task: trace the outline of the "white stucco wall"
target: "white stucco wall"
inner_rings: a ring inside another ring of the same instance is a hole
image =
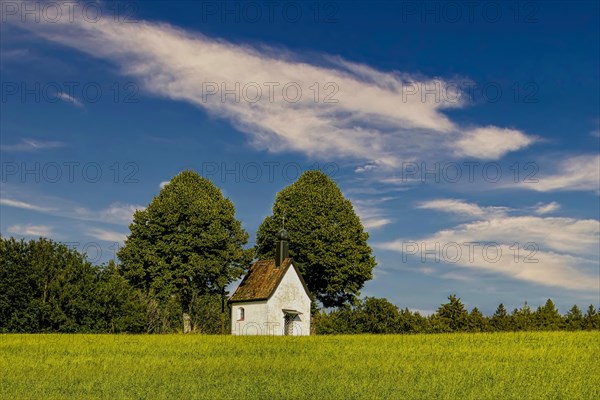
[[[295,336],[310,335],[310,301],[294,268],[290,266],[275,292],[268,301],[235,303],[231,304],[232,320],[232,335],[284,335],[284,309],[296,310],[302,313],[294,320],[292,329]],[[244,307],[244,321],[237,320],[239,307]]]
[[[293,335],[297,336],[310,335],[310,298],[306,293],[298,276],[292,266],[290,266],[274,294],[269,300],[267,304],[269,322],[272,323],[274,335],[284,335],[284,316],[283,309],[291,309],[303,312],[293,321]]]
[[[265,322],[268,321],[267,308],[268,310],[266,301],[260,302],[248,302],[232,303],[232,335],[265,335],[269,334],[266,330]],[[244,308],[244,321],[237,320],[238,313],[238,309],[242,307]]]

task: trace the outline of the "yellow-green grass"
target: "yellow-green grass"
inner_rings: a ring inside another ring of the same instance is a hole
[[[190,399],[195,398],[218,399],[496,399],[600,399],[600,332],[537,332],[480,334],[322,336],[302,337],[250,337],[179,335],[0,335],[0,397],[8,399]]]

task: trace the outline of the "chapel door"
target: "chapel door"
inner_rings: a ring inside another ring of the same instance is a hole
[[[293,335],[293,323],[295,316],[295,315],[287,313],[285,314],[284,315],[284,335],[288,336],[289,335]]]

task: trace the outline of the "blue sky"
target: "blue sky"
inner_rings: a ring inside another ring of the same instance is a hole
[[[501,301],[511,309],[526,302],[535,307],[551,297],[563,313],[573,304],[598,304],[600,293],[600,224],[599,7],[597,2],[413,2],[219,2],[213,1],[62,3],[2,1],[0,39],[2,97],[1,101],[1,235],[32,238],[42,235],[68,243],[98,262],[110,259],[126,235],[133,210],[146,206],[164,183],[183,169],[192,168],[209,178],[235,203],[238,217],[253,240],[257,227],[270,210],[276,193],[294,181],[299,172],[317,167],[329,174],[352,202],[368,232],[378,265],[362,294],[387,298],[400,306],[431,313],[450,294],[457,293],[469,308],[477,306],[489,315]]]

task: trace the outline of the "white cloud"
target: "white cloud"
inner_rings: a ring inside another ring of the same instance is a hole
[[[518,183],[511,184],[510,187],[524,188],[540,192],[563,191],[591,191],[600,192],[600,155],[581,155],[567,158],[558,162],[551,173],[547,174],[540,168],[540,175],[534,177],[535,181],[522,181]]]
[[[87,231],[88,235],[97,239],[110,242],[116,242],[123,243],[126,238],[127,234],[110,230],[95,228],[97,229],[91,229]]]
[[[377,169],[377,165],[373,163],[367,163],[367,164],[356,166],[354,172],[359,173],[367,172],[373,170]]]
[[[25,209],[42,212],[49,212],[53,209],[42,206],[37,205],[24,201],[17,200],[5,198],[0,198],[0,205],[4,205],[10,207]]]
[[[553,154],[549,156],[539,157],[535,161],[475,162],[468,160],[454,162],[433,160],[403,161],[399,167],[394,169],[382,168],[377,164],[364,164],[355,168],[357,182],[376,186],[383,184],[401,187],[407,190],[423,184],[450,185],[469,191],[519,189],[531,190],[541,192],[570,191],[590,191],[600,195],[600,154],[583,154],[575,155]],[[364,178],[361,182],[362,177],[369,178],[369,182]]]
[[[161,183],[160,181],[159,188],[161,189],[165,187],[170,181],[162,181]]]
[[[535,213],[541,215],[551,213],[560,209],[560,205],[556,202],[552,202],[546,204],[540,203],[536,206]]]
[[[470,269],[473,273],[490,273],[499,274],[534,283],[576,290],[598,291],[598,264],[600,257],[598,246],[600,239],[600,222],[596,220],[583,220],[571,218],[542,217],[529,215],[515,216],[509,215],[513,210],[497,207],[483,208],[473,204],[459,202],[458,206],[449,200],[430,201],[431,208],[452,213],[458,210],[463,215],[470,215],[475,221],[458,225],[452,228],[441,230],[429,236],[419,238],[401,239],[376,245],[376,247],[403,253],[403,261],[413,261],[420,263],[454,265]],[[455,279],[456,277],[442,274],[441,276]]]
[[[387,216],[385,211],[381,206],[381,204],[392,199],[391,197],[383,197],[385,198],[367,199],[352,199],[351,202],[356,213],[359,217],[364,228],[368,231],[380,228],[393,222],[393,220]]]
[[[436,200],[426,201],[418,204],[418,208],[425,209],[431,209],[473,217],[480,217],[496,215],[503,215],[508,208],[502,207],[481,207],[478,205],[466,202],[462,200],[454,199],[438,199]]]
[[[126,226],[130,224],[132,220],[134,212],[138,209],[143,209],[144,207],[135,205],[118,203],[112,203],[106,208],[96,210],[88,208],[72,202],[65,200],[65,206],[59,208],[57,207],[45,212],[51,215],[75,219],[78,220],[100,222]]]
[[[58,97],[62,100],[68,103],[70,103],[80,108],[83,108],[84,106],[80,101],[66,93],[62,92],[58,94]]]
[[[117,202],[110,204],[107,208],[96,210],[88,208],[69,200],[53,196],[47,196],[29,193],[17,193],[7,184],[0,186],[0,205],[30,210],[39,212],[50,215],[69,218],[86,221],[94,221],[122,225],[129,225],[132,220],[134,212],[139,209],[144,209],[145,207],[139,205],[127,204]]]
[[[44,225],[35,225],[29,224],[25,225],[17,224],[7,227],[7,232],[25,236],[48,237],[53,234],[52,228],[48,226]]]
[[[65,144],[61,142],[57,141],[47,141],[24,138],[18,143],[0,146],[0,151],[11,152],[23,152],[36,151],[44,149],[63,147]]]
[[[365,216],[361,217],[361,221],[363,225],[366,230],[373,230],[379,228],[380,228],[393,222],[390,218],[364,217]]]
[[[441,112],[445,109],[466,106],[465,101],[451,101],[442,96],[408,95],[415,88],[435,87],[441,92],[449,83],[437,78],[420,78],[397,72],[383,72],[336,57],[323,56],[318,65],[305,62],[301,56],[284,50],[233,44],[163,24],[140,21],[130,24],[103,18],[94,24],[76,18],[74,22],[56,23],[23,23],[11,21],[48,39],[116,63],[124,74],[137,78],[148,92],[176,100],[188,102],[230,121],[239,129],[249,135],[254,145],[273,151],[297,151],[312,156],[330,159],[332,155],[396,167],[401,160],[445,156],[449,153],[474,157],[494,159],[527,146],[535,140],[519,131],[494,127],[476,128],[466,132]],[[240,102],[230,95],[222,102],[223,84],[229,90],[239,83]],[[295,97],[295,87],[301,87],[302,93],[297,102],[284,100],[283,88],[287,83],[292,85],[288,92],[289,97]],[[218,95],[206,95],[212,83],[217,83]],[[262,92],[255,103],[248,100],[256,95],[258,86]],[[315,102],[314,85],[316,81],[320,90]],[[273,93],[267,85],[270,81],[277,83]],[[324,101],[327,94],[332,95],[335,102]]]
[[[70,213],[66,213],[65,216],[77,219],[92,221],[105,222],[121,225],[127,225],[131,223],[136,210],[142,209],[146,208],[140,205],[124,204],[120,203],[113,203],[107,208],[98,210],[94,210],[84,207],[77,207]]]
[[[488,126],[467,131],[464,136],[455,142],[455,151],[458,156],[463,156],[484,159],[498,159],[508,152],[515,151],[528,146],[533,143],[535,139],[522,133],[523,132],[513,129],[500,128],[493,126]]]

